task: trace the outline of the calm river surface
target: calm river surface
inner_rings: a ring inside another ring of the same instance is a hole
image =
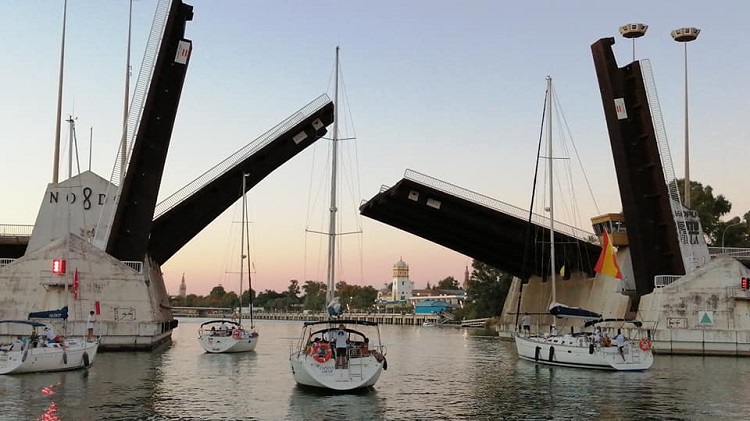
[[[373,391],[354,395],[317,395],[296,387],[287,362],[291,345],[301,329],[301,322],[260,321],[257,325],[262,338],[255,352],[236,355],[206,355],[197,341],[197,328],[202,319],[182,319],[169,348],[155,353],[100,353],[91,369],[62,373],[0,376],[0,420],[58,419],[63,420],[406,420],[591,419],[687,419],[691,420],[740,419],[750,418],[750,359],[657,356],[652,370],[641,373],[612,373],[539,366],[516,358],[514,344],[495,337],[473,336],[469,330],[432,327],[381,326],[382,338],[388,349],[389,370],[385,371]]]

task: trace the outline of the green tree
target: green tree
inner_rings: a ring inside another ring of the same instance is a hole
[[[283,309],[284,305],[283,300],[286,296],[284,294],[274,291],[266,289],[266,290],[258,294],[257,298],[255,300],[254,305],[272,310],[279,310]]]
[[[296,297],[300,294],[301,291],[298,280],[294,279],[292,279],[287,289],[287,291],[288,295]]]
[[[242,296],[242,306],[245,307],[249,307],[252,301],[254,306],[255,305],[254,300],[256,296],[256,294],[254,290],[251,289],[243,291]]]
[[[731,203],[721,194],[714,196],[713,188],[709,185],[704,186],[699,182],[691,180],[690,185],[691,204],[690,208],[697,212],[707,243],[714,246],[720,245],[722,233],[725,226],[720,220],[720,218],[730,212],[732,207]],[[684,206],[684,179],[678,179],[677,184]]]
[[[303,300],[303,304],[305,309],[313,311],[321,311],[326,307],[325,299],[327,288],[326,284],[322,282],[316,282],[308,279],[302,287],[304,293]]]
[[[460,289],[458,280],[451,276],[447,276],[449,277],[445,278],[438,282],[434,289],[445,290],[456,290]]]
[[[704,186],[699,182],[691,181],[691,208],[697,212],[708,244],[712,246],[721,246],[723,238],[725,247],[750,247],[750,211],[745,211],[741,217],[736,216],[722,222],[723,217],[731,212],[732,204],[721,193],[714,197],[714,189],[709,185]],[[683,193],[684,179],[678,179],[677,183],[681,194]]]
[[[231,291],[225,294],[224,294],[221,300],[221,304],[218,306],[233,309],[237,308],[239,305],[239,298],[235,291]]]
[[[336,291],[340,301],[344,305],[348,305],[350,311],[362,311],[371,308],[377,298],[378,291],[373,286],[348,285],[346,282],[341,281],[336,284]]]
[[[472,273],[468,283],[466,294],[467,296],[467,303],[464,310],[464,314],[465,318],[470,319],[491,317],[500,315],[513,278],[512,275],[503,272],[493,267],[473,259],[472,266]]]

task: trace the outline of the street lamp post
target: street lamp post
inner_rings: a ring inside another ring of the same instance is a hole
[[[687,54],[687,43],[696,40],[701,30],[694,27],[684,27],[672,31],[671,35],[675,41],[684,44],[684,63],[685,85],[685,125],[684,129],[685,135],[685,155],[684,202],[686,207],[690,207],[691,200],[690,187],[689,164],[689,140],[688,105],[688,77]]]
[[[721,246],[722,250],[722,254],[725,254],[724,244],[725,235],[728,229],[735,226],[742,225],[744,224],[744,220],[739,222],[727,225],[723,231],[722,236]]]
[[[641,23],[631,23],[622,26],[618,29],[621,35],[626,38],[632,39],[632,43],[633,61],[635,61],[635,55],[636,49],[635,44],[636,38],[642,37],[646,32],[649,26]]]

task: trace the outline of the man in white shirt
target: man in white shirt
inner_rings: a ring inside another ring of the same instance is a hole
[[[619,329],[617,335],[614,339],[619,352],[624,362],[625,360],[624,353],[624,349],[626,342],[626,340],[624,336]]]
[[[90,311],[89,315],[86,322],[87,334],[87,339],[88,341],[92,341],[94,337],[94,325],[96,321],[95,313],[94,311]]]
[[[346,357],[348,349],[348,335],[343,324],[341,324],[336,332],[335,336],[336,348],[336,368],[345,368],[346,362]]]

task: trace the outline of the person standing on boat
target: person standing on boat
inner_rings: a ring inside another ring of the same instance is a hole
[[[343,324],[339,324],[339,328],[336,332],[335,340],[336,346],[336,368],[345,368],[346,362],[346,357],[348,348],[348,344],[347,333]]]
[[[521,322],[524,331],[526,334],[530,334],[531,318],[528,312],[525,312]]]
[[[624,353],[624,349],[626,342],[625,336],[620,332],[622,331],[618,329],[618,333],[614,339],[619,353],[623,359],[624,362],[625,360]]]
[[[87,340],[91,342],[94,338],[94,327],[96,320],[95,313],[92,309],[90,312],[86,322],[87,334]]]

